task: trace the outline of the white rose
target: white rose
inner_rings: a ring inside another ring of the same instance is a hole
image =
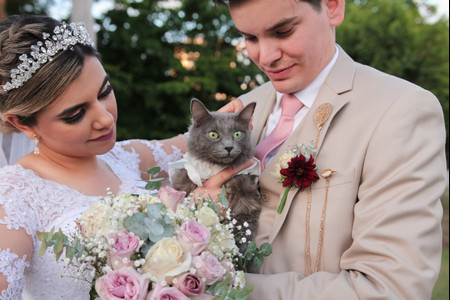
[[[219,223],[219,218],[215,212],[210,208],[206,206],[202,206],[199,211],[197,218],[200,223],[208,227],[213,226],[218,223]]]
[[[86,236],[94,236],[102,232],[106,236],[117,228],[110,228],[110,222],[114,214],[114,210],[109,206],[105,204],[97,202],[91,205],[83,215],[83,216],[76,221],[79,226],[82,234]]]
[[[164,282],[171,283],[172,278],[184,272],[187,272],[190,268],[191,260],[191,256],[190,252],[184,253],[182,247],[176,238],[163,238],[150,248],[146,256],[144,266],[143,264],[142,269],[145,273],[150,274],[155,277],[157,282],[166,281]]]

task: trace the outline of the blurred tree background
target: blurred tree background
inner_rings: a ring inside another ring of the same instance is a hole
[[[229,101],[268,80],[246,56],[243,40],[235,30],[227,9],[214,6],[211,0],[110,0],[110,7],[96,18],[97,46],[103,57],[103,62],[113,84],[119,107],[118,140],[133,138],[158,139],[169,137],[185,131],[189,124],[189,102],[194,97],[200,99],[213,111]],[[447,16],[439,18],[430,0],[347,0],[345,21],[337,30],[337,42],[357,61],[412,82],[429,90],[437,96],[444,110],[447,133],[447,163],[449,159],[448,138],[449,126],[449,21]],[[50,7],[56,10],[81,0],[0,0],[0,18],[12,14],[50,14]],[[431,299],[449,299],[448,220],[449,203],[448,189],[442,198],[444,209],[443,228],[444,252],[442,270]],[[70,17],[70,9],[61,19],[68,21]],[[108,0],[92,0],[96,2],[104,2]]]
[[[227,9],[213,5],[211,0],[168,0],[164,1],[142,0],[115,0],[113,5],[96,20],[98,33],[97,38],[98,48],[102,55],[105,68],[110,75],[119,105],[118,139],[138,138],[155,139],[166,138],[185,131],[189,123],[189,102],[194,97],[200,99],[213,111],[228,101],[268,80],[246,56],[242,38],[235,30]],[[449,78],[449,25],[447,17],[431,20],[437,9],[426,0],[353,0],[346,3],[346,17],[344,23],[337,28],[337,41],[355,60],[415,83],[433,92],[439,99],[445,111],[448,142]],[[4,0],[7,14],[48,13],[48,8],[70,0]],[[447,147],[447,161],[449,156]]]

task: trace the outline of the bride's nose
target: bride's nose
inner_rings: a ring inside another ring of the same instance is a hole
[[[95,116],[93,124],[94,129],[102,129],[106,127],[107,128],[112,126],[114,122],[114,117],[112,113],[110,111],[108,106],[103,104],[102,102],[97,102],[97,104],[95,108]]]

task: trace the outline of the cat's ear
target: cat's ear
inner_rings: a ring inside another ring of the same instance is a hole
[[[194,124],[197,126],[202,124],[211,118],[211,115],[204,105],[200,100],[193,98],[191,101],[191,112]]]
[[[252,102],[242,109],[240,113],[239,114],[239,119],[246,123],[249,123],[253,115],[255,109],[256,103],[254,102]]]

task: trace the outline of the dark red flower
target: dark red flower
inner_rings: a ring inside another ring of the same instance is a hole
[[[301,154],[291,159],[287,168],[281,169],[280,173],[286,177],[283,182],[283,187],[287,187],[293,185],[303,189],[310,186],[311,184],[319,179],[319,177],[315,169],[314,159],[311,157],[307,162],[305,157]]]

